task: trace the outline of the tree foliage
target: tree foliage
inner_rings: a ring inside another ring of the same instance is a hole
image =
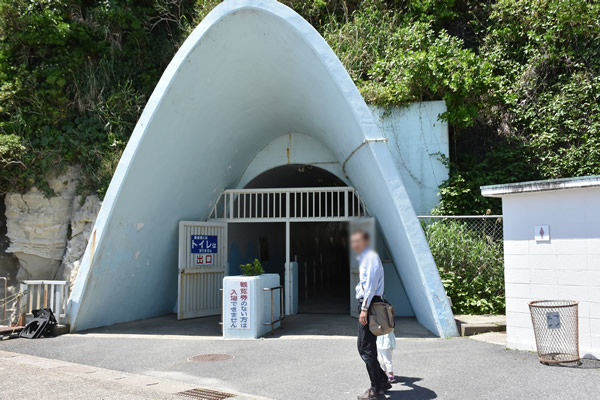
[[[161,74],[186,32],[186,20],[194,11],[193,2],[165,2],[124,0],[88,1],[64,0],[0,0],[0,134],[3,167],[0,171],[0,192],[25,190],[32,184],[49,191],[45,179],[48,173],[59,172],[68,164],[79,164],[84,172],[83,188],[89,191],[104,191],[144,104]]]
[[[448,111],[440,117],[449,122],[452,138],[449,179],[441,189],[442,201],[438,213],[482,213],[489,209],[499,212],[499,202],[480,197],[479,185],[600,173],[600,3],[583,0],[282,0],[310,22],[321,33],[336,52],[368,102],[385,106],[400,106],[414,101],[445,100]],[[60,172],[67,164],[80,164],[83,174],[82,191],[103,193],[136,121],[161,74],[184,38],[219,1],[215,0],[0,0],[0,192],[22,191],[34,184],[44,190],[46,174]]]

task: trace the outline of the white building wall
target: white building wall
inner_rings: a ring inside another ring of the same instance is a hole
[[[388,139],[388,146],[405,185],[414,209],[418,215],[429,215],[432,208],[436,207],[439,202],[439,187],[448,177],[448,167],[442,162],[442,158],[449,158],[449,147],[448,124],[439,119],[439,115],[447,111],[445,101],[431,101],[410,104],[405,107],[382,108],[378,107],[370,107],[383,136]]]
[[[600,186],[594,188],[559,190],[507,195],[503,197],[507,331],[507,347],[526,350],[535,350],[535,341],[528,306],[528,301],[544,299],[567,299],[579,301],[579,321],[580,351],[583,356],[600,357]],[[535,242],[533,229],[537,225],[549,225],[550,242]]]

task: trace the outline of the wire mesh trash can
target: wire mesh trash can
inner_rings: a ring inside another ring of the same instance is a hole
[[[578,323],[578,302],[570,300],[543,300],[530,302],[529,306],[533,325],[539,361],[545,364],[551,364],[576,362],[580,361],[579,350]]]

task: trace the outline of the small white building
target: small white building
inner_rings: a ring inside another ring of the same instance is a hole
[[[485,197],[502,197],[504,229],[504,250],[506,295],[507,347],[524,350],[535,350],[535,342],[528,304],[531,300],[552,299],[565,299],[579,301],[579,332],[580,354],[584,357],[600,357],[600,176],[583,177],[487,186],[480,188]]]

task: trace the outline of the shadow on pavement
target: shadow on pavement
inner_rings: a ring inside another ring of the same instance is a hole
[[[399,384],[404,386],[402,390],[395,390],[393,389],[387,393],[389,395],[388,399],[395,400],[426,400],[435,399],[438,397],[435,392],[427,388],[415,384],[423,379],[421,378],[396,376],[396,382],[393,388],[397,388]],[[409,387],[409,391],[405,389]]]
[[[582,358],[579,363],[557,364],[550,364],[547,366],[562,368],[585,369],[600,369],[600,360],[596,359]]]
[[[91,334],[136,335],[184,336],[196,336],[215,339],[223,337],[220,324],[221,316],[214,316],[182,320],[178,321],[175,314],[169,314],[163,316],[129,322],[78,332],[82,335]],[[357,337],[357,319],[348,315],[330,314],[298,314],[285,317],[283,328],[267,334],[264,339],[269,339],[288,336],[338,336]],[[398,317],[396,321],[395,333],[397,338],[434,338],[437,337],[420,325],[414,317]]]
[[[167,336],[172,335],[197,336],[218,338],[222,337],[221,328],[219,324],[220,320],[220,316],[205,317],[178,321],[175,314],[168,314],[163,316],[123,323],[82,331],[77,333],[81,335],[91,334],[134,335],[154,335]]]
[[[358,320],[347,315],[333,314],[298,314],[290,316],[286,316],[282,329],[275,330],[273,334],[270,333],[265,336],[265,339],[284,337],[289,335],[296,336],[339,336],[356,337]],[[420,325],[414,317],[396,317],[395,337],[400,338],[436,338],[436,336]]]

